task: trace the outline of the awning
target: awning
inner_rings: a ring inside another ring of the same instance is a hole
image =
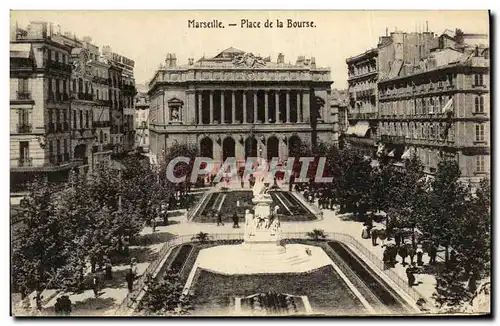
[[[346,132],[347,135],[351,135],[355,134],[355,129],[356,125],[352,126],[350,124]]]
[[[370,127],[369,122],[365,121],[360,121],[362,122],[358,122],[355,127],[355,135],[359,137],[365,137]]]
[[[450,98],[448,102],[446,104],[442,109],[442,113],[445,113],[452,110],[453,98]]]
[[[30,58],[31,48],[31,44],[27,44],[13,43],[14,44],[10,44],[10,57],[13,58]]]
[[[402,154],[401,159],[410,159],[412,155],[412,151],[413,152],[411,147],[409,148]]]

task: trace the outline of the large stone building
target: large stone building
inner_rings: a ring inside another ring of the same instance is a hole
[[[160,154],[175,143],[195,144],[201,155],[214,158],[219,164],[228,157],[235,157],[239,163],[244,162],[246,157],[262,157],[268,159],[274,157],[287,158],[302,143],[334,142],[333,124],[335,116],[330,115],[330,87],[332,83],[329,69],[317,67],[314,58],[298,57],[295,64],[285,63],[284,54],[279,54],[276,62],[271,62],[270,58],[263,58],[230,47],[211,58],[202,58],[195,62],[190,58],[187,65],[177,65],[175,54],[167,54],[165,65],[156,72],[149,85],[150,107],[150,148],[153,153]]]
[[[388,158],[396,163],[414,154],[420,158],[428,175],[435,173],[438,162],[443,156],[451,156],[458,160],[463,178],[474,182],[489,171],[489,47],[487,35],[466,34],[457,29],[455,32],[447,31],[438,36],[431,32],[415,33],[394,32],[389,35],[380,37],[377,48],[348,59],[350,104],[349,111],[349,127],[346,133],[346,138],[351,145],[365,154]],[[374,93],[369,102],[359,103],[357,95],[360,81],[369,80],[367,86],[370,94]],[[363,70],[364,62],[370,62],[371,69]]]
[[[90,171],[98,164],[109,164],[114,146],[111,135],[110,110],[119,109],[119,93],[114,99],[110,90],[121,85],[112,83],[111,75],[115,70],[121,79],[122,69],[101,55],[98,47],[92,44],[90,36],[79,39],[71,33],[63,33],[59,30],[54,30],[51,23],[43,22],[31,22],[25,30],[12,25],[10,51],[10,62],[11,156],[11,192],[24,189],[27,182],[37,175],[45,177],[50,181],[65,181],[70,170],[77,167],[84,173]],[[119,131],[123,130],[123,121],[119,119],[116,126]]]
[[[112,51],[111,46],[103,46],[103,55],[111,64],[114,68],[111,78],[114,81],[112,89],[113,96],[116,96],[116,104],[119,104],[113,110],[113,115],[115,128],[112,128],[115,141],[126,152],[131,151],[134,147],[135,140],[134,137],[135,132],[134,129],[134,98],[137,92],[135,86],[134,71],[135,62],[132,60]]]
[[[71,47],[55,41],[51,38],[53,32],[50,25],[44,22],[32,22],[27,29],[13,28],[11,33],[10,54],[10,156],[11,186],[12,192],[24,189],[25,184],[36,176],[43,176],[51,181],[57,181],[67,177],[68,171],[81,163],[72,160],[70,121],[72,116],[70,106],[71,51]]]
[[[135,132],[135,148],[145,153],[149,152],[149,108],[150,104],[147,92],[141,91],[142,86],[137,85],[138,92],[135,97]]]

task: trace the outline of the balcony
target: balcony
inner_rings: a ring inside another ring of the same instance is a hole
[[[100,105],[105,106],[109,106],[107,107],[111,106],[111,101],[107,100],[98,99],[97,102]]]
[[[50,60],[45,60],[44,63],[46,68],[57,70],[64,72],[71,73],[71,66],[64,63],[52,61]]]
[[[348,119],[351,120],[367,120],[378,119],[378,113],[376,112],[369,112],[367,113],[349,113],[348,115]]]
[[[18,166],[21,167],[31,167],[32,165],[32,158],[28,157],[20,157],[18,160]]]
[[[78,93],[78,96],[77,97],[79,100],[94,101],[94,97],[93,94],[85,93]]]
[[[94,121],[93,124],[94,127],[97,128],[105,128],[110,127],[110,121]]]
[[[17,91],[16,94],[17,94],[16,99],[19,100],[24,101],[28,100],[32,100],[31,96],[31,92],[24,91],[24,92]]]
[[[401,144],[405,144],[406,142],[406,137],[402,136],[383,135],[381,135],[381,141],[385,143]]]
[[[105,151],[108,150],[113,150],[115,147],[115,145],[111,144],[107,144],[103,146],[103,150]]]
[[[17,131],[19,134],[30,133],[32,132],[32,125],[30,124],[24,124],[20,125],[17,125]]]
[[[57,102],[68,101],[69,99],[69,98],[68,94],[64,93],[60,93],[56,92],[56,94],[55,98]]]

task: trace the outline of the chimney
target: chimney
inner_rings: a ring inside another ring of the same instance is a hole
[[[188,64],[191,65],[195,64],[194,63],[194,58],[189,58],[188,60]]]
[[[284,59],[285,61],[283,53],[279,53],[278,55],[277,62],[279,64],[284,64]]]

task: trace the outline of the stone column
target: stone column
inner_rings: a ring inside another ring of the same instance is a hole
[[[232,97],[232,124],[235,124],[236,122],[236,118],[235,114],[236,110],[235,101],[235,91],[233,91],[235,90],[231,91]]]
[[[220,111],[221,109],[220,115],[221,119],[220,123],[223,124],[225,123],[225,96],[224,91],[221,91],[221,106]]]
[[[297,91],[297,122],[300,123],[302,122],[302,105],[301,100],[302,96],[301,91]]]
[[[185,107],[186,113],[185,118],[185,122],[191,124],[196,124],[196,117],[195,119],[196,111],[196,101],[195,92],[194,90],[190,90],[187,95],[187,104]]]
[[[289,123],[290,123],[290,92],[288,89],[286,92],[286,122]]]
[[[309,90],[305,90],[303,96],[303,121],[307,123],[311,122],[310,121],[310,95]]]
[[[281,135],[277,138],[279,138],[279,157],[282,159],[286,159],[287,157],[288,152],[287,151],[287,146],[284,140],[285,138],[285,136]]]
[[[275,94],[275,114],[276,120],[275,118],[275,123],[279,123],[281,122],[281,118],[279,114],[280,114],[279,101],[279,95],[280,95],[279,91],[276,91]]]
[[[269,121],[269,93],[266,89],[265,94],[265,119],[264,123],[266,123],[266,125]]]
[[[200,91],[201,92],[197,92],[198,98],[198,124],[200,124],[200,126],[203,122],[202,117],[202,92]]]
[[[214,107],[213,109],[214,104],[213,91],[211,90],[209,91],[210,93],[209,108],[210,112],[210,124],[213,124],[214,120],[213,119],[213,111]]]
[[[326,98],[325,102],[326,102],[322,110],[322,114],[323,122],[327,123],[327,114],[330,112],[329,107],[330,109],[330,104],[331,92],[329,89],[326,93]]]
[[[246,91],[244,90],[242,95],[243,103],[243,119],[242,123],[247,123],[247,104]]]
[[[254,123],[257,123],[258,118],[257,101],[257,91],[253,91],[253,96],[254,100],[253,105],[254,119]]]
[[[170,121],[171,120],[170,115],[170,109],[167,104],[165,99],[165,95],[163,95],[163,107],[165,111],[165,120],[166,118],[165,124],[168,124]]]

